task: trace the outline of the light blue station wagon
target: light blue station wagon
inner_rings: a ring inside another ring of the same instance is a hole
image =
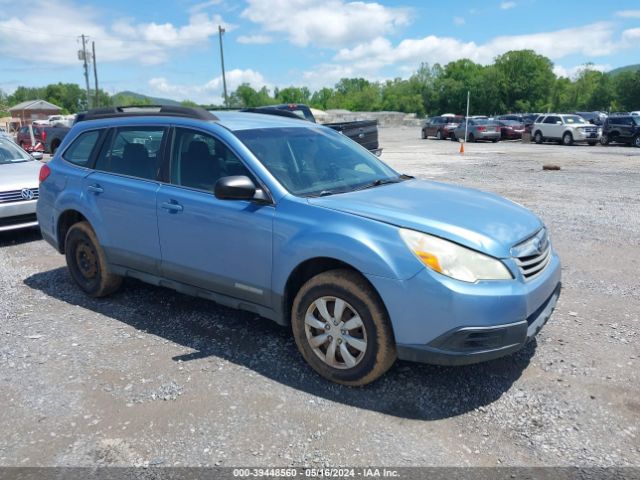
[[[42,167],[37,216],[44,239],[65,255],[71,276],[82,290],[95,298],[113,293],[127,276],[258,314],[289,327],[304,359],[322,376],[345,385],[363,385],[380,377],[397,358],[429,363],[455,365],[489,360],[515,352],[535,336],[550,317],[560,293],[560,263],[541,220],[527,209],[496,195],[399,174],[368,151],[333,130],[301,120],[257,113],[215,112],[179,107],[102,109],[90,111],[67,136],[50,163]]]

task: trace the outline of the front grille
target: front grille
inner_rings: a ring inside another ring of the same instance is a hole
[[[534,236],[515,246],[512,250],[512,255],[526,282],[531,280],[541,274],[549,264],[552,256],[551,251],[551,245],[547,234],[546,229],[542,229]]]
[[[585,133],[597,133],[598,131],[598,127],[594,126],[595,127],[582,127]]]
[[[38,199],[39,195],[39,188],[26,189],[16,190],[10,191],[0,192],[0,203],[5,203],[23,201],[34,200]],[[28,198],[32,195],[32,198]]]

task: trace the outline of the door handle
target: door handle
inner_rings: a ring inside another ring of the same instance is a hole
[[[167,210],[170,212],[178,212],[183,211],[183,206],[177,203],[172,201],[173,202],[163,202],[161,205],[162,208]]]
[[[97,184],[93,184],[95,185],[89,185],[87,188],[88,191],[91,192],[98,194],[104,192],[104,189],[100,186]]]

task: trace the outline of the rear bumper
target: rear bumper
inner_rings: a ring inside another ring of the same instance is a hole
[[[494,359],[514,353],[524,347],[529,341],[535,337],[549,319],[556,306],[561,290],[560,283],[546,301],[532,314],[525,320],[511,324],[477,327],[464,327],[455,329],[440,336],[427,345],[397,344],[398,358],[415,362],[444,365],[461,365],[477,363]]]

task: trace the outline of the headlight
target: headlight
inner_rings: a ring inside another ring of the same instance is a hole
[[[494,280],[513,279],[512,275],[503,263],[496,259],[434,236],[407,229],[400,229],[400,235],[407,246],[418,258],[425,265],[435,271],[455,279],[472,283],[478,280]]]

